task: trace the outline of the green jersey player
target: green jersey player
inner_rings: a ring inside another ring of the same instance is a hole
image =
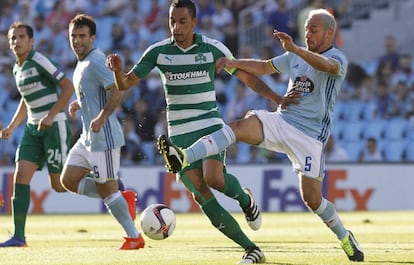
[[[24,134],[16,152],[16,169],[14,175],[14,190],[12,202],[12,207],[15,230],[12,238],[0,244],[0,247],[22,247],[27,246],[25,238],[25,224],[30,201],[30,182],[36,170],[41,170],[46,162],[51,186],[56,192],[66,192],[60,182],[60,175],[69,149],[70,139],[70,129],[64,110],[74,91],[73,84],[65,75],[50,59],[33,49],[34,38],[32,27],[21,22],[14,22],[8,30],[8,37],[10,48],[16,56],[16,62],[13,69],[18,91],[21,95],[20,103],[10,123],[0,131],[1,138],[8,140],[17,127],[27,118],[27,122],[24,129]],[[61,92],[57,91],[60,86]]]
[[[129,88],[148,75],[153,68],[158,67],[166,96],[167,108],[168,132],[173,142],[183,148],[191,145],[196,139],[220,129],[225,125],[217,109],[214,83],[215,63],[219,57],[233,57],[230,51],[219,41],[194,33],[194,29],[197,25],[196,8],[193,2],[189,0],[176,0],[171,3],[169,11],[169,25],[171,33],[171,37],[149,47],[135,66],[126,75],[122,70],[122,62],[118,55],[112,54],[107,57],[107,66],[113,71],[118,89],[124,90]],[[238,201],[245,214],[250,227],[255,230],[260,229],[261,219],[260,212],[249,190],[242,188],[237,178],[226,172],[224,164],[225,155],[224,151],[216,155],[197,161],[181,171],[179,175],[180,179],[192,194],[195,200],[216,228],[225,235],[246,250],[241,263],[264,263],[265,257],[261,249],[246,236],[235,219],[218,203],[209,187],[211,187]],[[279,101],[283,98],[275,94],[257,77],[242,71],[238,71],[234,74],[243,82],[260,94],[265,95],[275,101]]]

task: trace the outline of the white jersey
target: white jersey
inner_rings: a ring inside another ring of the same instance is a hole
[[[302,93],[300,100],[298,105],[291,105],[286,109],[277,109],[284,120],[307,135],[323,143],[327,141],[330,133],[332,122],[332,116],[337,96],[346,74],[348,62],[344,54],[337,48],[332,47],[320,55],[331,58],[335,60],[339,63],[340,67],[338,74],[334,75],[324,72],[315,69],[300,57],[293,53],[287,52],[272,59],[273,66],[280,72],[288,73],[290,77],[287,91],[293,89]]]
[[[115,112],[111,113],[100,132],[96,133],[90,131],[90,126],[91,122],[101,111],[108,101],[107,88],[114,84],[113,75],[111,71],[105,66],[105,56],[101,50],[97,49],[93,49],[83,60],[78,62],[73,75],[73,81],[77,98],[81,108],[82,126],[82,133],[79,140],[84,144],[89,151],[103,151],[120,147],[124,145],[125,141],[122,128]]]

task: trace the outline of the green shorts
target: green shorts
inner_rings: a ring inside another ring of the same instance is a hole
[[[18,147],[16,153],[16,162],[22,160],[30,161],[36,163],[38,166],[38,170],[42,169],[44,164],[46,163],[48,168],[49,173],[61,173],[65,161],[70,147],[70,137],[71,133],[68,121],[55,121],[50,128],[39,131],[37,129],[38,125],[30,124],[25,124],[24,133],[21,142]]]

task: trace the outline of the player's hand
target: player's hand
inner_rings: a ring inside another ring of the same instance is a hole
[[[274,29],[273,34],[273,36],[277,37],[279,39],[284,50],[291,52],[295,52],[298,48],[298,47],[293,41],[292,37],[288,34],[283,32],[279,32],[278,30]]]
[[[114,72],[122,71],[122,61],[119,55],[117,54],[109,54],[106,59],[106,60],[105,64],[107,68]]]
[[[100,131],[106,121],[107,120],[100,116],[92,120],[90,126],[90,131],[94,133],[96,133],[100,132]]]
[[[50,128],[52,125],[54,121],[54,117],[52,117],[48,115],[44,116],[44,117],[40,119],[37,130],[39,131]]]
[[[1,131],[0,129],[0,137],[1,139],[8,140],[13,133],[14,130],[8,127],[5,128],[4,127]]]
[[[216,72],[219,73],[225,68],[227,69],[231,69],[236,67],[236,63],[235,60],[226,58],[227,57],[222,57],[218,59],[217,58],[216,65]]]
[[[76,113],[79,109],[80,111],[80,106],[77,100],[74,101],[70,103],[68,108],[68,112],[70,116],[70,117],[74,118],[76,117]]]
[[[287,109],[288,105],[294,104],[295,105],[299,104],[299,100],[297,100],[301,97],[302,93],[295,91],[292,89],[288,91],[288,93],[284,96],[283,96],[280,103],[279,103],[281,108],[283,109]]]

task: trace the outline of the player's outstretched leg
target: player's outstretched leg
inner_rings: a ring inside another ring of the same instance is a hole
[[[166,163],[166,166],[169,171],[173,173],[177,173],[186,165],[185,158],[185,153],[176,146],[170,141],[166,135],[160,135],[157,140],[157,146],[160,153],[161,154],[162,154],[164,159]]]
[[[341,240],[341,246],[348,257],[350,261],[355,261],[360,262],[364,261],[364,254],[362,250],[358,244],[354,236],[351,231],[348,230],[348,234],[345,238]]]
[[[241,261],[240,260],[239,264],[251,264],[264,263],[265,261],[265,256],[261,249],[257,247],[251,247],[246,249]]]
[[[244,192],[248,195],[250,199],[250,203],[247,207],[242,209],[244,213],[247,222],[249,226],[252,230],[256,230],[260,229],[262,221],[261,214],[261,212],[257,205],[251,192],[248,188],[243,188]]]
[[[129,213],[133,221],[136,219],[136,207],[137,195],[134,191],[130,190],[125,190],[121,192],[122,195],[126,201],[128,205],[128,207]]]

